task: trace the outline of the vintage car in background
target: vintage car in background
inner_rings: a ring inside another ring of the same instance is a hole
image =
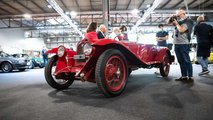
[[[1,51],[0,54],[0,70],[2,70],[4,72],[11,72],[13,70],[18,69],[19,71],[23,71],[28,68],[29,68],[29,61],[28,57],[26,57],[22,56],[22,57],[15,55],[13,56]]]
[[[44,67],[44,63],[42,58],[40,57],[35,56],[34,58],[34,56],[32,57],[27,54],[22,54],[18,53],[20,54],[14,54],[11,56],[18,58],[24,58],[28,60],[30,62],[28,64],[30,69],[33,69],[35,67],[43,68]]]
[[[40,57],[31,57],[31,63],[29,68],[32,69],[35,67],[43,68],[44,67],[44,63],[42,58]]]
[[[167,77],[169,73],[170,68],[170,64],[174,61],[174,56],[170,53],[169,49],[164,47],[160,47],[153,45],[137,44],[136,42],[122,41],[118,41],[111,39],[105,39],[97,40],[90,42],[84,39],[78,43],[76,51],[71,50],[62,46],[49,50],[45,53],[50,54],[55,53],[56,55],[49,59],[48,63],[45,67],[45,77],[48,84],[52,87],[58,90],[62,90],[68,88],[72,84],[74,80],[78,80],[92,82],[97,83],[97,85],[100,90],[105,96],[110,97],[117,96],[121,94],[125,87],[127,82],[127,79],[132,70],[136,70],[138,68],[147,68],[149,69],[153,67],[160,69],[160,73],[163,77]]]

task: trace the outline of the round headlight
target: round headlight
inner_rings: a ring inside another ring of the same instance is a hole
[[[65,51],[65,47],[61,46],[58,47],[57,55],[60,57],[62,57],[64,55]]]
[[[86,55],[90,55],[92,52],[92,47],[89,43],[85,43],[87,44],[84,44],[83,49],[84,54]]]

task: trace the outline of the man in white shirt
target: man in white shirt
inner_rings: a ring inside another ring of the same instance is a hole
[[[110,39],[114,39],[118,41],[119,41],[118,36],[120,33],[120,29],[118,27],[114,27],[111,34],[109,36]]]

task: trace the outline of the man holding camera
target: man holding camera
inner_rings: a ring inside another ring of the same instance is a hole
[[[176,56],[180,66],[181,72],[181,77],[177,79],[174,80],[178,81],[188,82],[192,82],[194,81],[193,77],[193,73],[192,62],[191,64],[189,53],[190,49],[189,40],[190,40],[189,36],[189,31],[192,31],[192,27],[187,24],[187,20],[186,13],[183,9],[177,11],[177,16],[176,16],[179,20],[177,21],[174,16],[169,19],[169,24],[171,24],[175,26],[175,35],[173,36],[174,38],[175,50]]]

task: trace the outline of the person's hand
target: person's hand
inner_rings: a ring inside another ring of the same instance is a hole
[[[177,24],[178,26],[178,24],[177,20],[175,20],[171,23],[176,26]]]

